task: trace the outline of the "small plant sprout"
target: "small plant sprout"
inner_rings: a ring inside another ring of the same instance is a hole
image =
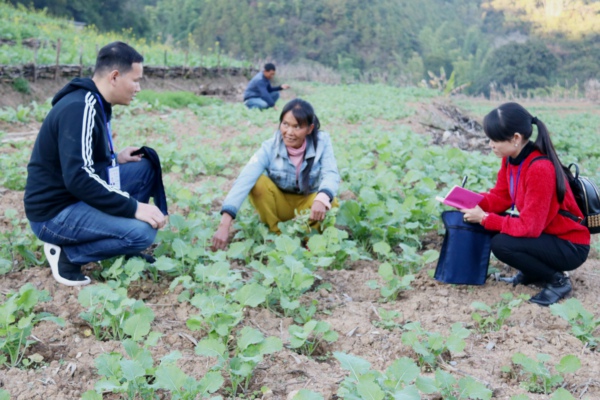
[[[396,328],[401,328],[402,326],[398,320],[403,318],[403,314],[395,310],[387,310],[380,307],[376,310],[380,320],[373,321],[373,324],[378,327],[385,329],[392,330]]]
[[[581,367],[580,359],[573,355],[565,355],[555,367],[557,373],[553,375],[546,365],[550,360],[550,356],[546,354],[537,354],[537,360],[529,357],[520,352],[513,355],[512,360],[513,364],[520,366],[519,376],[523,378],[521,382],[521,386],[530,392],[548,394],[555,388],[564,382],[563,374],[574,373]]]
[[[29,346],[35,343],[30,337],[33,327],[41,321],[50,321],[64,327],[64,320],[56,317],[48,313],[34,313],[33,309],[40,302],[45,302],[51,300],[47,291],[39,291],[30,283],[25,283],[17,293],[8,294],[0,306],[0,365],[4,365],[7,367],[15,367],[20,365],[29,366],[32,362],[41,361],[34,358],[30,359],[24,359],[25,352]]]
[[[600,318],[595,318],[593,314],[585,309],[579,300],[572,298],[560,304],[554,304],[549,307],[552,313],[568,321],[572,328],[572,334],[588,347],[592,349],[597,350],[600,340],[600,336],[595,336],[594,334],[600,326]]]
[[[338,337],[338,333],[333,330],[330,324],[324,321],[311,320],[307,322],[302,326],[292,325],[288,328],[290,335],[290,348],[295,349],[300,353],[308,356],[312,355],[323,341],[330,343],[337,341]]]
[[[467,338],[470,334],[469,330],[463,327],[461,323],[456,323],[452,325],[450,336],[445,337],[438,333],[425,331],[421,326],[419,322],[412,322],[404,325],[404,329],[408,332],[403,333],[401,338],[403,344],[410,346],[417,355],[417,363],[421,366],[426,366],[431,369],[435,368],[439,360],[447,360],[450,354],[463,351],[466,344],[463,339]]]
[[[493,304],[491,307],[482,302],[472,302],[471,307],[481,312],[475,312],[472,314],[472,318],[477,325],[480,332],[484,333],[492,331],[498,331],[504,324],[506,320],[510,317],[512,310],[520,306],[524,301],[528,299],[529,295],[521,295],[515,299],[511,293],[504,293],[501,300],[497,303]]]

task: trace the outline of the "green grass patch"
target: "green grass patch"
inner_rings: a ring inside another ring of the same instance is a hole
[[[196,95],[190,92],[181,91],[159,92],[151,90],[141,90],[135,97],[140,101],[155,104],[157,101],[160,105],[172,108],[181,108],[186,107],[192,104],[199,106],[204,106],[223,103],[218,99]]]

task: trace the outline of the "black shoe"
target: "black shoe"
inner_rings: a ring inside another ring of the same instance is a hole
[[[81,265],[70,262],[60,247],[48,243],[44,243],[44,251],[51,268],[52,274],[56,281],[67,286],[81,286],[89,284],[91,281],[89,277],[87,277],[81,273]]]
[[[138,254],[126,255],[125,254],[125,259],[126,261],[132,258],[136,257],[144,259],[144,260],[150,264],[154,264],[156,260],[152,255],[143,253],[136,253]]]
[[[508,283],[510,283],[515,287],[520,284],[525,285],[533,284],[541,282],[527,276],[521,272],[519,271],[518,273],[511,277],[503,277],[497,278],[501,281]]]
[[[572,289],[570,278],[562,272],[557,272],[552,277],[550,281],[545,286],[543,290],[531,298],[529,301],[543,306],[548,306],[555,303],[564,298],[571,293]]]

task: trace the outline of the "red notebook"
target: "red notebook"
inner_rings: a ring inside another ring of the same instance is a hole
[[[483,195],[471,191],[460,186],[457,185],[452,188],[444,198],[437,196],[436,199],[444,204],[454,207],[458,209],[470,209],[476,206],[483,199]]]

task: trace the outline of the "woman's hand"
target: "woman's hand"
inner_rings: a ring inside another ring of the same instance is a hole
[[[322,202],[315,200],[311,208],[311,211],[309,219],[313,221],[323,221],[325,217],[325,214],[327,210],[327,207]]]
[[[221,221],[219,226],[217,230],[212,239],[212,245],[211,247],[212,251],[223,250],[227,248],[229,240],[229,231],[233,218],[228,213],[223,213]]]
[[[463,219],[465,222],[474,223],[481,223],[481,222],[486,214],[479,206],[475,206],[474,208],[470,209],[460,209],[460,211],[464,214]]]

